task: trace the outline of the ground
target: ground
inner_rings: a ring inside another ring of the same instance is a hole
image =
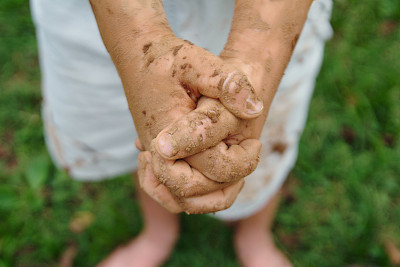
[[[274,227],[276,239],[280,247],[297,266],[394,266],[399,263],[400,231],[400,106],[400,0],[364,0],[361,4],[356,1],[336,0],[332,22],[336,33],[334,37],[327,45],[322,71],[318,79],[307,126],[300,144],[299,159],[285,186],[283,201]],[[0,5],[0,266],[53,266],[62,261],[74,260],[75,266],[92,266],[119,244],[138,234],[142,225],[134,190],[128,175],[109,181],[91,184],[74,182],[64,173],[53,166],[44,147],[40,111],[40,81],[35,38],[27,0],[1,0]],[[182,236],[166,266],[238,266],[232,246],[232,229],[205,215],[182,216]]]

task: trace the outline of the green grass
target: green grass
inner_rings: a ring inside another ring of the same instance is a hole
[[[309,120],[300,145],[299,160],[289,179],[274,228],[278,244],[289,256],[296,266],[348,266],[354,264],[365,266],[392,266],[384,247],[385,242],[392,241],[400,247],[400,77],[400,2],[396,0],[368,0],[362,1],[336,0],[332,22],[336,35],[326,46],[326,56],[311,105]],[[77,183],[53,166],[44,147],[40,109],[40,80],[34,32],[27,0],[1,0],[0,5],[0,266],[54,266],[68,247],[77,248],[75,266],[92,266],[119,244],[128,240],[140,232],[142,223],[130,176],[126,176],[100,183]],[[232,245],[232,229],[207,216],[190,216],[182,215],[182,235],[170,259],[164,266],[237,266]],[[71,231],[69,225],[78,218],[90,218],[87,228],[79,232]]]

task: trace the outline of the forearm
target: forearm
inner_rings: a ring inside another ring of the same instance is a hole
[[[172,31],[169,26],[164,12],[161,0],[90,0],[91,6],[96,19],[101,36],[106,47],[117,67],[132,60],[137,57],[136,53],[141,53],[145,41],[157,37],[161,37],[165,35],[171,35]]]
[[[252,79],[260,79],[254,84],[263,84],[258,90],[264,96],[266,107],[268,107],[268,102],[272,101],[273,96],[276,90],[296,44],[306,19],[312,0],[236,0],[234,16],[231,30],[227,44],[220,56],[226,59],[236,58],[252,68],[247,72],[264,73],[261,78],[260,75]]]

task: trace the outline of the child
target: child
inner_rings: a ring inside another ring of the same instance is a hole
[[[164,1],[165,11],[172,29],[179,38],[170,32],[160,1],[91,1],[92,6],[103,41],[117,69],[117,73],[102,42],[89,3],[80,1],[32,0],[32,8],[37,28],[43,78],[43,116],[45,124],[47,145],[56,164],[68,170],[73,178],[83,180],[97,180],[134,170],[138,153],[133,146],[135,131],[130,115],[134,120],[140,141],[137,146],[145,151],[140,156],[139,177],[142,187],[152,198],[139,189],[145,226],[141,234],[127,246],[117,250],[100,265],[105,266],[158,266],[167,258],[178,236],[178,220],[176,215],[165,210],[157,202],[174,212],[210,212],[228,207],[243,186],[243,177],[254,169],[255,164],[248,164],[243,172],[225,177],[223,183],[214,182],[236,166],[227,163],[255,162],[259,150],[258,137],[263,144],[259,166],[246,180],[246,184],[232,207],[215,215],[223,220],[237,221],[235,244],[238,257],[244,266],[286,266],[291,264],[276,248],[271,237],[270,229],[277,201],[275,195],[295,161],[299,137],[304,125],[308,105],[322,58],[324,41],[330,36],[329,17],[331,5],[330,0],[318,0],[314,2],[290,65],[285,69],[305,21],[311,1],[257,1],[232,0],[210,1]],[[197,177],[200,186],[184,183],[173,174],[189,173],[193,168],[199,170]],[[202,158],[211,156],[218,161],[227,150],[226,144],[237,149],[228,155],[228,160],[211,168]],[[284,71],[285,75],[272,104],[271,103]],[[216,55],[221,51],[219,58],[195,45],[200,45]],[[187,158],[178,164],[172,165],[177,158]],[[198,126],[205,121],[209,123],[205,128]],[[263,105],[259,103],[256,95],[262,99]],[[228,43],[222,49],[229,33]],[[269,110],[268,121],[264,125]],[[233,14],[232,28],[229,32]]]

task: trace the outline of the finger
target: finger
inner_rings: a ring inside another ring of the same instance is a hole
[[[159,155],[155,149],[152,149],[152,159],[151,163],[154,176],[164,185],[169,189],[172,194],[178,198],[183,198],[206,194],[227,187],[233,183],[220,183],[209,179],[197,170],[193,168],[184,160],[168,160]]]
[[[218,98],[226,108],[238,117],[244,119],[249,119],[258,117],[262,113],[263,107],[263,103],[261,99],[257,97],[256,93],[245,74],[220,58],[202,49],[194,49],[193,46],[184,46],[179,51],[176,58],[177,69],[180,73],[181,82],[183,87],[193,90],[199,95],[204,95],[213,98]]]
[[[245,177],[251,173],[256,169],[259,159],[259,155],[261,148],[261,142],[255,139],[246,139],[239,144],[229,146],[222,142],[215,146],[202,152],[186,158],[185,159],[192,167],[198,170],[201,170],[202,174],[211,179],[218,182],[233,182]]]
[[[139,139],[140,138],[136,138],[135,143],[136,148],[141,151],[144,151],[143,145],[141,143]]]
[[[163,157],[170,159],[184,158],[197,153],[215,145],[230,135],[238,133],[243,121],[239,119],[227,110],[224,107],[218,100],[202,97],[198,103],[198,108],[179,119],[163,130],[159,133],[156,139],[156,148]]]
[[[139,164],[139,168],[138,172],[139,180],[140,187],[153,199],[162,206],[172,213],[177,213],[182,212],[182,209],[178,203],[168,189],[159,182],[155,177],[152,171],[150,161],[151,163],[151,155],[149,151],[140,153],[138,158]]]
[[[206,195],[197,196],[183,199],[180,200],[180,204],[184,210],[188,214],[199,214],[215,212],[229,208],[233,203],[241,190],[244,184],[244,180],[242,179],[232,185],[228,187],[211,193]]]

